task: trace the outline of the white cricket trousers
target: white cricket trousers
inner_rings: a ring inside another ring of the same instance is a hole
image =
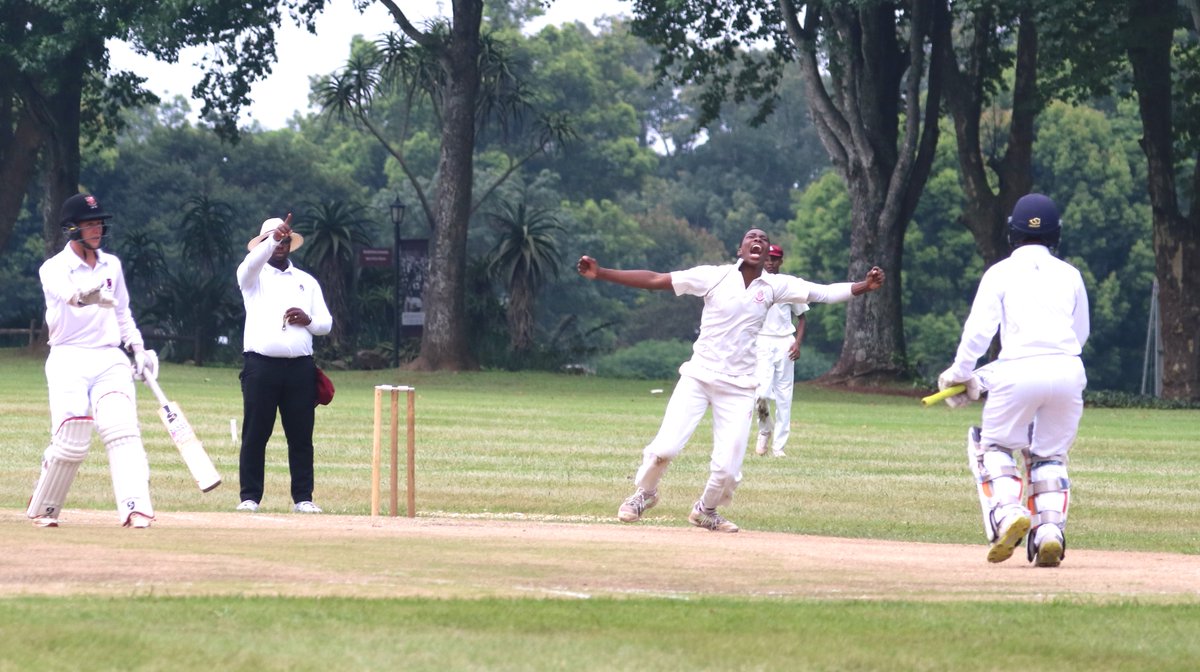
[[[729,503],[741,477],[741,469],[745,454],[755,395],[755,389],[739,387],[723,382],[703,382],[684,373],[680,378],[669,400],[660,429],[652,442],[644,448],[642,465],[637,474],[636,485],[647,491],[655,491],[668,463],[680,454],[708,409],[712,408],[713,444],[710,462],[710,477],[701,499],[705,507],[712,509]]]
[[[73,417],[91,416],[96,402],[105,395],[111,393],[123,394],[131,400],[136,398],[129,359],[120,348],[85,348],[69,346],[56,346],[51,348],[45,367],[48,389],[51,420],[50,433],[54,433],[64,420]],[[137,423],[136,415],[121,420]]]
[[[106,434],[117,437],[105,442],[118,513],[123,523],[133,511],[153,517],[153,507],[150,499],[148,458],[141,439],[131,365],[127,356],[119,347],[97,348],[84,348],[69,346],[53,346],[45,364],[49,395],[52,435],[66,418],[93,416],[95,428],[103,438]],[[48,460],[52,445],[43,457]]]
[[[1066,355],[1046,355],[1012,360],[998,360],[987,366],[979,378],[989,393],[982,414],[981,441],[983,445],[996,445],[1010,449],[1022,449],[1029,445],[1031,455],[1041,458],[1066,460],[1068,451],[1075,440],[1083,410],[1083,391],[1087,383],[1083,363],[1079,357]]]
[[[777,453],[783,452],[790,435],[790,423],[794,390],[794,376],[795,364],[789,357],[790,348],[795,341],[794,335],[782,336],[770,336],[760,335],[757,342],[757,363],[756,378],[758,382],[757,398],[775,401],[775,418],[765,426],[760,422],[758,429],[760,434],[772,433],[772,452]]]

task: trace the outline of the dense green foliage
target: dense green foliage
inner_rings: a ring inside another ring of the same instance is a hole
[[[467,235],[467,307],[471,349],[485,367],[553,369],[573,362],[595,367],[600,356],[649,340],[693,341],[701,305],[692,299],[584,281],[570,271],[580,254],[589,254],[608,267],[669,270],[700,263],[723,263],[746,228],[762,227],[787,249],[784,270],[820,283],[847,280],[849,200],[815,137],[795,72],[785,70],[777,112],[755,127],[755,105],[726,103],[719,120],[694,128],[699,92],[686,87],[676,92],[653,87],[655,54],[618,19],[595,30],[571,23],[524,36],[509,25],[500,31],[541,110],[570,120],[574,139],[529,160],[480,204]],[[393,310],[389,269],[359,268],[349,250],[357,246],[389,247],[394,237],[386,206],[398,195],[410,205],[400,237],[429,238],[429,225],[410,182],[380,144],[357,127],[332,115],[298,117],[287,130],[246,129],[235,146],[189,120],[182,100],[126,113],[126,127],[110,145],[91,145],[84,151],[82,184],[115,213],[110,248],[125,260],[136,312],[145,332],[187,339],[154,342],[171,361],[233,361],[240,350],[241,310],[233,275],[245,244],[265,218],[293,212],[302,231],[325,230],[296,254],[295,262],[320,276],[343,328],[332,339],[317,339],[323,357],[353,366],[359,351],[391,352]],[[1154,258],[1136,111],[1129,101],[1101,100],[1092,105],[1055,103],[1037,119],[1036,186],[1058,200],[1066,213],[1061,254],[1083,270],[1092,302],[1093,333],[1085,353],[1091,389],[1139,391]],[[890,280],[902,283],[909,370],[926,379],[949,362],[983,265],[969,235],[959,222],[962,199],[951,133],[943,131],[937,159],[904,242],[904,269],[888,269]],[[488,261],[514,232],[488,225],[491,215],[516,202],[554,217],[553,264],[531,291],[489,272]],[[0,327],[26,327],[43,313],[36,271],[43,257],[37,187],[33,184],[12,239],[0,255],[0,279],[7,289]],[[404,156],[418,180],[428,183],[437,164],[436,121],[427,104],[411,107]],[[840,352],[845,307],[817,305],[808,315],[808,367],[825,365]],[[479,184],[489,185],[508,168],[499,137],[484,135],[476,167]],[[402,93],[387,91],[376,106],[400,114]],[[406,341],[400,350],[411,358],[415,344]],[[681,360],[674,356],[663,366],[673,372]]]
[[[636,344],[600,358],[596,366],[596,375],[647,380],[668,380],[675,377],[679,364],[691,357],[691,343],[680,340],[669,340],[665,341],[647,340]]]

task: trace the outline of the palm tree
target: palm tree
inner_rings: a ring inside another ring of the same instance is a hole
[[[192,343],[191,352],[172,346],[163,350],[162,356],[181,360],[190,357],[197,366],[202,366],[211,355],[218,337],[234,333],[238,326],[241,304],[231,279],[238,247],[232,240],[236,212],[230,204],[199,194],[186,200],[180,227],[181,254],[173,267],[158,242],[144,233],[132,233],[126,237],[123,257],[133,272],[130,287],[140,295],[137,301],[146,304],[143,324],[154,324],[164,338]]]
[[[184,204],[185,210],[181,225],[183,258],[186,266],[201,273],[204,279],[217,276],[227,278],[231,268],[237,266],[234,262],[237,246],[231,244],[235,218],[234,208],[228,203],[202,195],[190,197]]]
[[[488,256],[489,273],[504,284],[508,291],[506,314],[512,352],[526,352],[533,343],[535,301],[537,293],[550,275],[557,276],[559,267],[559,251],[554,233],[565,231],[556,217],[546,210],[528,208],[524,202],[515,206],[502,200],[499,212],[490,214],[492,226],[500,232],[500,238]]]
[[[364,214],[364,206],[337,200],[308,205],[296,224],[296,230],[306,238],[302,253],[320,283],[333,320],[329,341],[331,349],[339,353],[348,342],[350,309],[348,288],[352,271],[356,245],[367,245],[370,241],[365,228],[370,221]]]
[[[139,314],[150,306],[163,283],[163,279],[168,273],[169,266],[163,245],[156,237],[143,230],[126,232],[121,238],[119,252],[127,285],[135,313]]]

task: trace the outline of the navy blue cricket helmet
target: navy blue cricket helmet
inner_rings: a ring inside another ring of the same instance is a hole
[[[1040,243],[1052,248],[1058,246],[1061,230],[1060,212],[1053,200],[1043,194],[1031,193],[1020,198],[1016,203],[1008,220],[1008,234],[1010,245],[1014,247],[1027,243]]]

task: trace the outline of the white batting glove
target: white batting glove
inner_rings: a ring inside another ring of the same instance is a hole
[[[159,364],[157,354],[152,350],[145,350],[141,344],[137,344],[132,346],[134,353],[134,376],[135,380],[143,380],[148,377],[153,379],[157,379],[158,368]]]
[[[112,308],[115,304],[115,300],[110,292],[104,290],[105,284],[102,282],[94,287],[87,289],[76,291],[70,300],[71,305],[78,306],[97,305],[107,308]]]
[[[957,385],[962,385],[966,388],[964,392],[945,399],[946,404],[953,408],[959,408],[966,405],[971,401],[979,400],[981,389],[978,379],[973,375],[964,380],[956,380],[960,376],[953,375],[952,369],[948,369],[938,376],[938,384],[939,390],[945,390]]]

